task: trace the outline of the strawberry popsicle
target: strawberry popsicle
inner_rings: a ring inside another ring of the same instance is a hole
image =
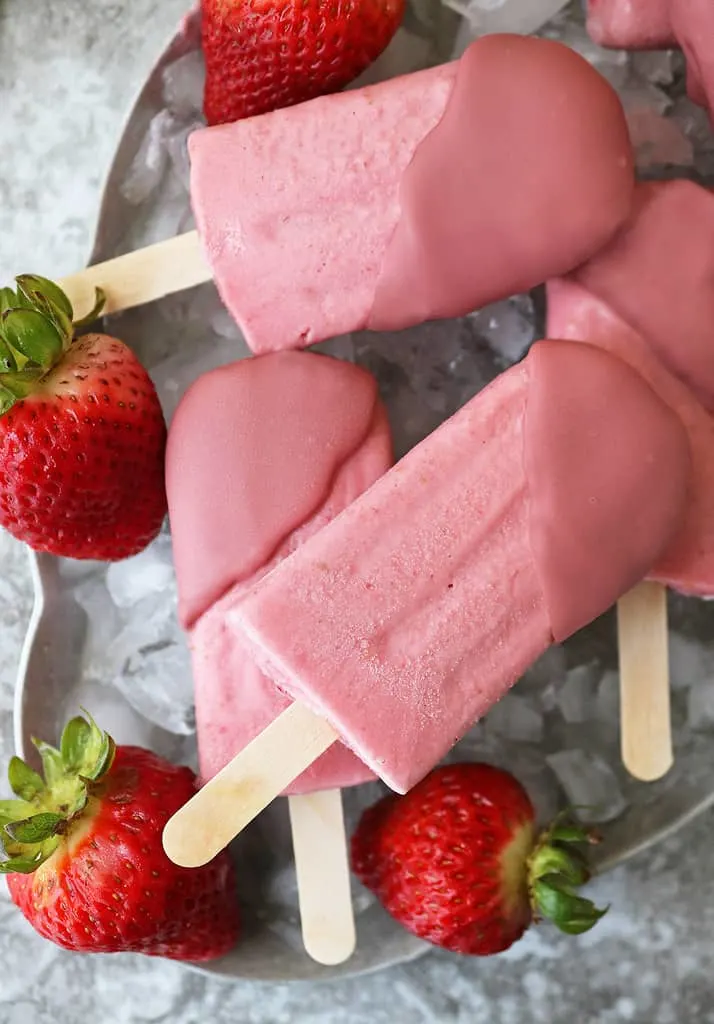
[[[689,475],[689,447],[680,419],[626,363],[595,347],[563,341],[537,343],[523,362],[506,372],[417,447],[331,523],[268,574],[227,612],[227,623],[250,642],[257,661],[283,689],[325,719],[391,788],[403,793],[420,780],[553,641],[561,641],[602,613],[649,571],[681,524]]]
[[[688,433],[692,462],[692,472],[683,526],[649,574],[650,579],[667,585],[684,593],[701,596],[714,596],[714,431],[714,417],[704,408],[688,387],[669,372],[645,339],[623,320],[605,303],[572,279],[560,279],[548,283],[548,332],[554,336],[583,341],[602,348],[620,357],[636,369],[661,397],[680,417]]]
[[[689,94],[694,101],[714,112],[714,6],[710,0],[589,0],[587,27],[593,40],[603,46],[628,49],[661,49],[680,47],[687,57],[687,85]]]
[[[690,386],[708,408],[714,408],[714,194],[688,180],[658,183],[640,183],[636,188],[632,213],[627,223],[609,245],[575,273],[574,278],[589,291],[600,298],[645,338],[668,368]]]
[[[310,353],[280,353],[228,365],[202,376],[186,394],[172,422],[167,453],[167,485],[182,622],[189,631],[196,691],[196,710],[201,777],[210,779],[291,703],[256,667],[225,622],[226,611],[251,585],[381,476],[391,465],[391,442],[385,413],[378,398],[374,378],[351,364]],[[373,778],[372,773],[345,747],[336,743],[289,788],[292,794],[344,787]]]
[[[195,131],[189,140],[192,202],[204,250],[221,296],[256,353],[303,346],[357,329],[396,330],[431,319],[457,316],[573,269],[604,245],[628,215],[633,190],[633,160],[626,122],[617,95],[603,78],[573,50],[548,40],[495,34],[475,41],[457,62],[224,126]]]

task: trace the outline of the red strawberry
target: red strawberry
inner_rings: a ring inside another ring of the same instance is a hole
[[[157,535],[166,512],[163,462],[167,430],[158,398],[149,376],[128,347],[120,341],[98,333],[75,338],[75,327],[71,303],[58,286],[38,276],[17,277],[18,292],[0,288],[0,525],[34,549],[72,558],[116,560],[138,553]],[[102,302],[98,295],[98,305],[86,321],[98,315]]]
[[[206,68],[204,111],[209,124],[225,123],[288,106],[340,89],[352,81],[376,59],[391,40],[403,17],[405,0],[233,0],[202,0],[202,37]]]
[[[577,846],[590,838],[583,829],[560,820],[536,841],[533,807],[524,789],[510,774],[488,765],[463,763],[436,769],[404,797],[389,795],[364,813],[352,840],[352,869],[398,922],[417,936],[459,954],[488,955],[505,950],[521,937],[535,916],[551,918],[564,932],[575,934],[589,930],[604,913],[576,894],[574,889],[588,880],[589,873]]]
[[[226,851],[200,869],[179,868],[169,861],[162,848],[161,835],[167,821],[196,791],[196,779],[191,769],[172,765],[151,752],[135,747],[114,747],[113,741],[92,722],[78,716],[66,726],[59,750],[39,743],[46,781],[16,757],[10,761],[9,780],[18,800],[0,801],[0,826],[8,859],[0,863],[0,871],[8,875],[8,886],[13,900],[40,935],[67,949],[85,952],[133,952],[190,961],[204,961],[225,955],[237,941],[239,924],[233,867]]]

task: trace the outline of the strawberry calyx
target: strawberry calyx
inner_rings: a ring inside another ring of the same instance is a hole
[[[59,749],[41,741],[33,740],[42,760],[43,776],[36,772],[17,756],[11,759],[8,772],[9,784],[18,799],[0,800],[0,839],[7,859],[0,861],[0,873],[32,873],[51,856],[81,818],[89,802],[112,765],[116,748],[113,739],[100,729],[88,713],[84,712],[87,717],[78,716],[69,721],[62,734]]]
[[[60,362],[74,340],[76,331],[96,319],[100,314],[105,303],[104,293],[97,288],[94,307],[88,315],[80,320],[74,320],[74,311],[69,298],[57,284],[41,276],[26,274],[15,278],[17,288],[0,288],[0,416],[4,415],[15,402],[30,395],[38,382]]]
[[[591,901],[579,895],[577,889],[592,877],[583,852],[584,847],[599,842],[596,833],[571,820],[567,811],[557,817],[551,826],[542,833],[528,858],[527,865],[528,891],[534,920],[547,918],[566,934],[575,935],[589,931],[607,912],[608,908],[600,909]]]

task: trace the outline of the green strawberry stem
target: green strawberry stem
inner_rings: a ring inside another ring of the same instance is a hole
[[[7,287],[0,289],[0,416],[5,414],[15,402],[29,396],[37,382],[60,362],[72,343],[77,331],[93,321],[99,316],[105,303],[105,295],[97,288],[94,308],[87,316],[77,321],[73,320],[74,312],[69,298],[57,284],[37,275],[21,275],[16,278],[17,291]]]
[[[115,745],[111,737],[100,729],[88,713],[84,711],[85,717],[77,716],[67,724],[62,735],[59,750],[41,741],[34,741],[42,761],[44,778],[16,756],[11,759],[8,772],[9,783],[17,799],[0,801],[0,838],[6,857],[0,864],[0,873],[31,873],[55,852],[62,836],[66,835],[85,812],[90,797],[103,776],[110,770],[115,752]]]
[[[576,890],[590,879],[590,871],[582,851],[583,847],[600,841],[594,832],[572,821],[567,811],[556,818],[552,825],[541,834],[527,861],[528,892],[535,921],[546,917],[566,934],[581,934],[591,929],[607,912],[609,908],[599,909],[589,900],[578,895]]]

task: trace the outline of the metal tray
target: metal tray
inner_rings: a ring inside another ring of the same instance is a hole
[[[276,860],[266,854],[272,842],[284,844],[286,833],[284,802],[276,801],[251,839],[236,844],[241,893],[248,901],[243,942],[224,960],[195,969],[229,979],[323,979],[358,975],[414,959],[430,948],[403,931],[376,904],[365,905],[358,915],[358,950],[352,961],[334,968],[318,967],[282,929],[268,926],[255,901],[255,872],[267,882]],[[88,633],[96,624],[74,597],[79,580],[102,567],[82,565],[44,555],[30,554],[35,591],[35,607],[22,652],[15,703],[15,738],[18,751],[31,757],[29,736],[56,736],[57,710],[83,673],[83,655]],[[606,726],[608,759],[626,796],[626,808],[601,826],[604,842],[598,852],[596,868],[603,871],[662,838],[708,808],[714,799],[714,746],[706,724],[694,733],[687,724],[687,707],[691,702],[690,680],[679,679],[674,696],[676,765],[666,780],[648,787],[628,779],[618,762],[616,721]],[[164,108],[165,70],[197,45],[191,30],[181,32],[168,46],[141,91],[127,121],[105,184],[91,263],[125,252],[147,234],[143,208],[127,200],[125,185],[153,118]],[[467,354],[484,381],[504,367],[484,340],[495,318],[489,310],[468,319],[468,337],[464,340],[464,323],[415,330],[400,338],[359,335],[350,340],[350,354],[377,372],[393,417],[399,417],[399,382],[404,376],[404,366],[395,368],[387,356],[397,343],[410,349],[412,364],[417,366],[425,331],[436,332],[448,351],[435,378],[444,380]],[[567,645],[560,660],[544,663],[522,686],[527,700],[549,683],[548,671],[559,673],[577,666],[597,665],[599,673],[616,665],[612,616],[606,616]],[[700,663],[712,662],[714,688],[714,655],[706,645],[712,633],[713,611],[707,603],[673,596],[671,603],[672,622],[682,642],[696,652]],[[564,727],[556,707],[541,712],[547,743],[589,746],[601,726],[590,722]],[[495,733],[479,734],[455,752],[457,757],[479,755],[505,764],[522,762],[522,749]],[[428,44],[426,31],[406,48],[408,67],[390,64],[396,49],[370,75],[377,77],[449,56]],[[156,323],[156,308],[146,308],[107,325],[144,354],[145,323]],[[440,10],[439,40],[458,31],[458,18],[435,3],[428,10]],[[528,763],[544,761],[546,749],[537,742],[527,744]],[[196,332],[182,329],[178,340],[187,346],[196,343]],[[410,8],[416,24],[426,25],[424,10]],[[521,317],[526,297],[512,308]],[[469,380],[463,390],[477,390],[479,385]],[[407,447],[415,438],[409,435],[399,443]],[[165,355],[177,339],[167,338]],[[682,669],[685,674],[693,663],[691,656]],[[557,800],[559,792],[553,778],[551,787]],[[247,354],[238,344],[235,357]],[[444,409],[435,418],[443,418],[450,410]]]

